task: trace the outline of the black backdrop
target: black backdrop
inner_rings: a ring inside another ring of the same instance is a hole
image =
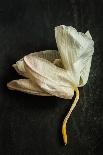
[[[90,0],[4,0],[0,0],[0,155],[43,155],[41,154],[50,155],[89,155],[102,154],[103,130],[103,104],[102,106],[103,92],[102,74],[103,63],[102,59],[103,53],[103,11],[103,0],[96,1]],[[39,97],[8,90],[6,86],[6,83],[13,79],[20,78],[11,66],[14,63],[28,53],[48,49],[57,49],[54,36],[54,27],[61,24],[68,25],[72,25],[80,31],[84,32],[89,29],[95,43],[95,52],[93,58],[91,70],[88,83],[84,87],[80,89],[80,99],[77,106],[74,111],[68,124],[67,128],[69,135],[69,144],[65,147],[62,140],[61,127],[63,119],[71,105],[72,101],[60,99],[55,97]]]

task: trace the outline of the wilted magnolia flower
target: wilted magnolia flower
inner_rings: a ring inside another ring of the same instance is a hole
[[[74,96],[74,91],[76,91],[76,97],[68,113],[63,122],[62,131],[64,142],[66,145],[67,143],[66,124],[68,119],[70,116],[72,111],[76,105],[77,102],[79,98],[79,92],[78,87],[84,86],[87,82],[90,70],[91,63],[92,57],[94,50],[94,43],[90,34],[88,30],[85,34],[77,31],[77,30],[70,26],[68,26],[60,25],[55,28],[55,36],[58,49],[58,51],[54,50],[49,50],[38,52],[32,53],[28,55],[24,56],[25,57],[18,61],[13,66],[18,73],[19,74],[25,77],[25,79],[14,80],[8,83],[7,85],[9,89],[19,90],[20,91],[35,95],[48,96],[55,96],[66,99],[70,99]]]

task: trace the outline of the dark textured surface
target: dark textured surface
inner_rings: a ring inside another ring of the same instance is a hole
[[[103,1],[101,0],[56,0],[4,0],[0,2],[0,155],[43,155],[41,154],[50,155],[101,155],[103,150],[102,148],[103,136],[103,88],[102,90],[103,83],[102,79],[103,77],[102,73],[103,63],[103,15]],[[90,76],[89,75],[89,80],[86,86],[80,89],[80,99],[77,106],[73,112],[67,127],[69,134],[69,144],[65,147],[62,140],[61,127],[63,119],[68,110],[69,106],[72,101],[60,99],[55,97],[39,97],[25,94],[13,91],[9,91],[6,87],[6,83],[11,80],[19,77],[11,66],[14,63],[19,59],[32,51],[36,51],[48,49],[56,49],[56,46],[54,36],[54,27],[60,24],[71,25],[84,32],[89,29],[93,37],[95,44],[95,52],[93,58]]]

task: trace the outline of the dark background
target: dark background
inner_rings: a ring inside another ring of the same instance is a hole
[[[4,0],[0,0],[0,155],[74,155],[101,155],[103,150],[102,148],[103,136],[103,88],[103,71],[102,73],[103,64],[103,1],[99,0],[95,1],[91,0]],[[67,128],[69,135],[69,144],[65,147],[62,140],[61,128],[63,119],[71,105],[72,101],[60,99],[55,97],[39,97],[8,90],[5,84],[11,80],[20,78],[11,66],[14,63],[28,53],[48,49],[57,49],[54,36],[54,27],[61,24],[71,25],[80,31],[84,32],[89,29],[95,43],[95,52],[93,56],[92,65],[88,83],[84,87],[80,89],[80,99],[69,121]]]

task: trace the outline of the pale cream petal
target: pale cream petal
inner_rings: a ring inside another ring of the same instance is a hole
[[[92,54],[87,60],[87,62],[85,64],[83,69],[81,70],[80,75],[81,80],[80,81],[79,85],[80,87],[85,85],[87,83],[89,75],[91,64],[92,58]],[[92,39],[92,36],[91,36],[89,31],[88,31],[84,34],[88,35],[86,36]],[[94,46],[91,50],[95,51],[94,50],[94,48],[93,50]]]
[[[60,59],[60,55],[58,51],[56,50],[46,50],[44,51],[36,52],[29,54],[33,56],[38,56],[39,57],[47,60],[53,63],[54,60],[56,59]]]
[[[67,99],[71,99],[73,97],[74,93],[74,89],[73,89],[71,84],[68,81],[67,86],[64,82],[63,84],[63,79],[62,79],[63,77],[60,78],[59,76],[59,81],[57,80],[55,80],[55,76],[56,72],[54,70],[54,73],[51,71],[54,76],[54,78],[50,78],[46,76],[46,72],[44,77],[44,74],[42,74],[42,69],[44,69],[40,67],[43,67],[43,64],[39,62],[42,61],[44,60],[42,60],[37,58],[35,59],[33,56],[33,58],[29,56],[29,59],[28,56],[24,58],[25,64],[25,69],[27,73],[29,76],[29,77],[32,81],[32,82],[34,81],[44,90],[53,95],[63,98]],[[36,68],[38,65],[39,63],[39,67],[41,68],[41,70]],[[46,66],[51,67],[48,65],[52,65],[47,63]],[[32,64],[31,66],[33,60],[34,63],[35,62],[35,66],[33,62],[33,67]],[[35,61],[37,59],[37,62]]]
[[[42,75],[41,76],[46,78],[52,81],[53,82],[61,84],[65,86],[68,86],[69,81],[67,71],[59,67],[58,67],[49,61],[47,60],[36,56],[28,55],[29,56],[25,56],[24,59],[25,65],[29,67],[28,68],[37,73],[38,74]]]
[[[20,60],[16,62],[17,63],[12,65],[19,75],[21,75],[28,78],[28,76],[26,72],[24,67],[24,63],[23,59],[20,59]]]
[[[32,84],[31,80],[27,79],[20,79],[18,80],[14,80],[8,83],[7,86],[9,89],[14,90],[20,91],[23,92],[30,94],[37,95],[47,96],[51,96],[52,95],[48,93],[43,90],[34,82]]]
[[[89,31],[85,34],[80,32],[77,32],[77,30],[70,26],[66,26],[62,25],[55,28],[55,34],[57,45],[59,51],[61,56],[62,62],[66,70],[70,73],[72,79],[71,83],[72,81],[76,86],[80,86],[80,80],[82,77],[82,85],[84,85],[87,81],[90,69],[90,61],[91,61],[90,57],[92,57],[94,50],[94,43],[90,34]],[[88,66],[88,69],[85,70],[87,73],[88,71],[86,79],[84,79],[82,74],[83,74],[85,67],[86,66]],[[89,64],[88,62],[89,60]]]
[[[29,55],[33,57],[36,56],[40,57],[41,58],[47,59],[48,61],[53,62],[56,60],[54,59],[60,59],[60,56],[58,51],[54,50],[46,50],[44,51],[43,51],[31,53]],[[18,73],[18,74],[28,78],[28,76],[26,72],[25,71],[24,65],[23,58],[21,59],[20,60],[16,62],[17,63],[12,65]]]

